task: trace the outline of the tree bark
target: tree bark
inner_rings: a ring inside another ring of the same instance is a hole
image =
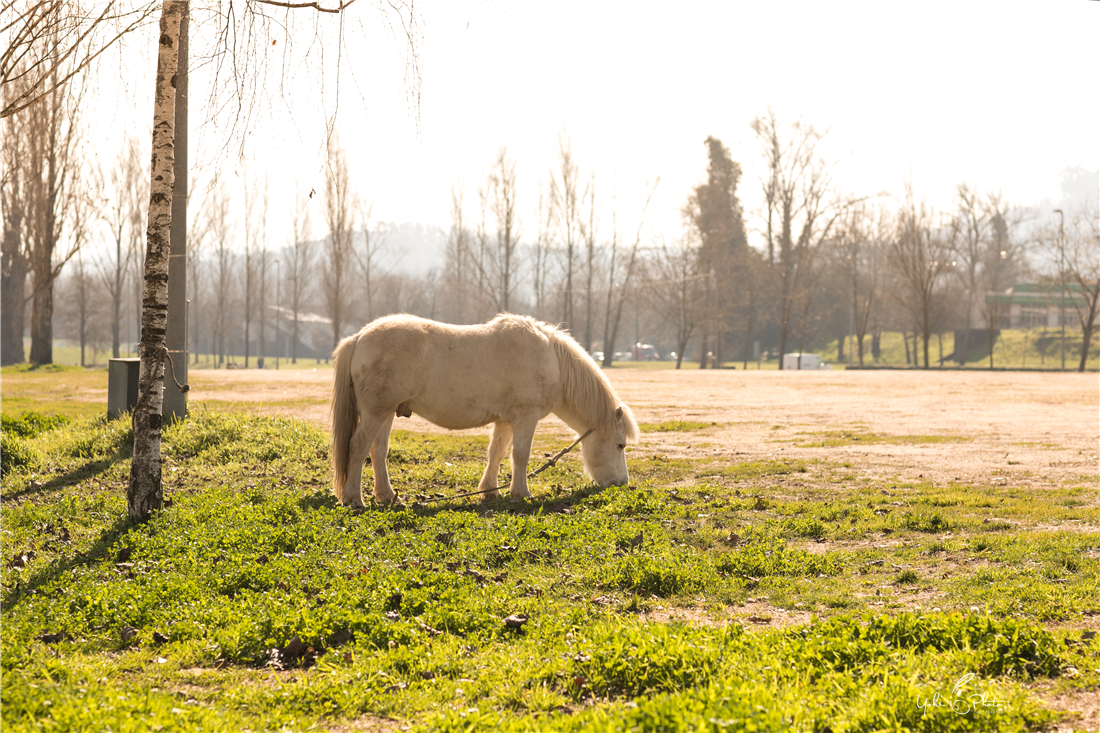
[[[168,300],[168,263],[174,182],[175,75],[177,71],[180,25],[185,3],[178,0],[165,0],[162,7],[153,123],[151,181],[141,320],[141,358],[137,401],[133,417],[134,445],[127,499],[129,518],[135,521],[146,521],[162,504],[161,459],[160,455]]]
[[[5,366],[25,362],[25,357],[23,337],[25,325],[25,291],[28,269],[25,260],[18,256],[13,258],[3,274],[3,279],[0,285],[0,338],[0,364]]]

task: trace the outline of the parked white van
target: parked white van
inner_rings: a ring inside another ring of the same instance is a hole
[[[783,370],[813,370],[832,369],[831,365],[822,361],[820,357],[816,354],[808,353],[789,353],[784,355],[783,360]]]

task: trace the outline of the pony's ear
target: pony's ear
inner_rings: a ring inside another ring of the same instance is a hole
[[[623,410],[622,405],[618,406],[615,415],[616,415],[616,419],[617,421],[622,420],[623,416]]]

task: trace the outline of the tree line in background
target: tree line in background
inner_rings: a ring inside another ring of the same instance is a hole
[[[901,197],[855,195],[841,191],[834,178],[838,163],[824,153],[826,132],[801,120],[783,122],[770,110],[750,123],[756,147],[749,182],[720,139],[706,138],[706,179],[684,195],[678,232],[653,232],[644,219],[658,182],[648,186],[638,221],[620,221],[612,192],[578,162],[566,131],[557,136],[553,168],[541,174],[536,201],[520,200],[517,162],[503,145],[474,185],[454,184],[441,266],[420,277],[392,271],[390,225],[375,221],[337,137],[332,138],[325,188],[292,206],[290,231],[272,231],[267,213],[275,206],[267,181],[251,179],[232,192],[222,180],[192,198],[189,216],[189,348],[194,355],[212,353],[216,366],[254,366],[266,356],[325,358],[341,336],[386,313],[407,312],[457,323],[481,323],[501,311],[520,312],[563,325],[606,365],[637,341],[653,342],[679,363],[690,357],[704,369],[757,359],[762,348],[774,356],[836,339],[838,362],[876,360],[882,331],[904,332],[907,361],[922,367],[989,357],[1007,308],[1003,298],[986,298],[1022,282],[1063,285],[1076,295],[1065,300],[1066,318],[1084,336],[1078,367],[1084,368],[1100,303],[1099,241],[1096,202],[1066,213],[1061,230],[1006,202],[1000,194],[958,185],[952,210],[936,211],[907,183]],[[132,138],[105,171],[78,164],[73,155],[80,143],[80,94],[59,80],[50,95],[3,119],[3,208],[2,363],[24,361],[23,337],[29,322],[31,363],[51,363],[55,328],[91,352],[119,356],[137,336],[148,194],[147,148]],[[745,185],[759,186],[763,207],[746,214],[739,193]],[[932,355],[931,342],[952,330],[955,353]],[[4,85],[4,103],[10,108],[20,92],[16,83]]]

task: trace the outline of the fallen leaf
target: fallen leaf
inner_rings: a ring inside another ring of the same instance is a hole
[[[293,661],[302,656],[306,649],[305,645],[297,635],[289,640],[281,651],[281,656],[284,661]]]
[[[530,618],[525,614],[512,614],[505,618],[504,621],[506,627],[518,629],[522,627]]]

